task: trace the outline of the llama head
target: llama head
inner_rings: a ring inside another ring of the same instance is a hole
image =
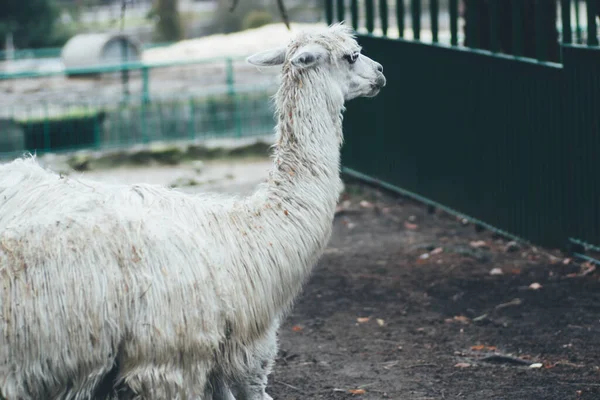
[[[361,48],[356,41],[350,28],[342,24],[337,24],[321,31],[300,33],[288,46],[258,53],[248,58],[249,63],[259,66],[272,66],[283,65],[283,70],[293,76],[311,76],[307,81],[314,84],[319,81],[320,87],[316,90],[331,90],[338,91],[346,101],[358,97],[372,97],[378,94],[381,89],[386,83],[382,65],[369,58],[361,53]]]

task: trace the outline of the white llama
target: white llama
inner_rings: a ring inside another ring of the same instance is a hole
[[[328,241],[341,182],[339,172],[343,102],[359,96],[375,96],[385,84],[381,65],[360,54],[360,48],[347,27],[336,25],[322,31],[300,34],[285,48],[258,54],[248,60],[255,65],[282,65],[282,82],[276,98],[278,119],[274,163],[269,179],[247,198],[189,194],[150,185],[108,185],[81,179],[64,178],[41,168],[33,159],[20,159],[0,167],[0,399],[86,399],[233,399],[230,387],[239,400],[269,400],[264,388],[275,355],[277,323],[291,306]]]

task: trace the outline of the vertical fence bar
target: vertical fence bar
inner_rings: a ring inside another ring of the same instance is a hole
[[[547,17],[547,11],[546,7],[545,0],[536,0],[534,3],[535,42],[536,44],[536,58],[541,61],[548,59],[547,44],[547,39],[544,34],[544,23]]]
[[[574,1],[575,12],[576,26],[576,34],[577,44],[582,44],[583,42],[582,35],[582,31],[580,19],[580,4],[579,0],[575,0],[577,1]]]
[[[490,50],[493,52],[500,52],[499,29],[499,16],[498,0],[490,0],[488,4],[489,4],[489,11],[490,23],[489,27],[490,31]]]
[[[195,138],[195,105],[194,100],[192,96],[191,95],[189,99],[190,115],[188,127],[188,136],[190,140],[194,140]]]
[[[242,133],[241,118],[240,112],[241,112],[237,94],[235,88],[235,80],[234,76],[233,59],[229,57],[226,60],[226,76],[228,91],[229,98],[230,98],[233,109],[234,120],[236,136],[240,137]]]
[[[93,127],[93,139],[94,147],[99,148],[101,147],[101,134],[100,136],[101,130],[100,113],[96,107],[93,107],[93,118],[94,122]]]
[[[439,5],[438,0],[430,0],[430,13],[431,21],[432,43],[438,43],[439,39],[438,37],[439,33],[438,18],[439,20]]]
[[[587,46],[598,46],[599,43],[597,35],[597,29],[596,20],[597,10],[596,8],[597,4],[597,0],[586,0],[587,12]]]
[[[374,30],[374,0],[365,0],[365,7],[366,27],[369,34],[372,34]]]
[[[44,150],[49,150],[51,146],[50,129],[50,124],[48,108],[48,104],[44,102],[44,107],[43,128],[43,144]]]
[[[396,10],[397,26],[400,39],[404,37],[404,33],[405,25],[404,23],[405,15],[404,0],[396,0]]]
[[[562,31],[562,44],[568,44],[572,43],[571,17],[571,0],[561,0],[561,9]]]
[[[143,143],[147,143],[149,142],[148,133],[147,119],[148,115],[147,108],[147,104],[143,102],[142,103],[140,107],[140,114],[141,122],[140,120],[141,129],[140,127],[141,132],[142,140]]]
[[[149,70],[148,66],[143,66],[145,67],[142,67],[142,101],[147,104],[150,100],[149,85]]]
[[[458,0],[450,0],[449,5],[450,28],[451,38],[451,46],[458,46]]]
[[[387,0],[379,0],[379,11],[380,15],[381,25],[382,32],[384,36],[387,36],[389,21],[389,16]]]
[[[512,16],[512,51],[514,56],[523,56],[523,29],[522,8],[522,4],[521,0],[511,0]]]
[[[421,23],[420,19],[421,15],[421,0],[411,0],[411,16],[412,20],[413,38],[415,40],[420,40]]]
[[[333,10],[333,4],[334,0],[325,0],[325,15],[327,24],[330,25],[333,23],[333,17],[334,19]]]
[[[337,0],[336,5],[337,16],[337,20],[340,21],[340,22],[345,20],[345,1],[343,0]]]
[[[358,0],[351,0],[351,6],[350,4],[351,10],[351,19],[353,28],[356,30],[359,28],[359,17]]]
[[[466,10],[466,24],[465,41],[467,46],[473,48],[480,48],[480,0],[465,0],[467,9]]]

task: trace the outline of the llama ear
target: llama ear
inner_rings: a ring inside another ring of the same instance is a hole
[[[302,47],[298,49],[294,55],[290,60],[292,64],[297,67],[304,68],[310,67],[320,62],[325,58],[327,53],[325,49],[321,46],[316,44],[310,44]]]
[[[247,58],[247,62],[254,65],[259,66],[274,66],[283,64],[285,60],[286,48],[282,47],[257,53]]]

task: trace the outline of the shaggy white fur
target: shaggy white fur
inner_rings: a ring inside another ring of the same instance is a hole
[[[341,181],[339,175],[339,149],[342,139],[341,116],[344,100],[377,94],[385,82],[380,65],[358,53],[360,49],[347,27],[336,25],[321,32],[300,34],[287,48],[259,54],[248,59],[253,65],[283,65],[282,85],[276,97],[278,121],[274,163],[269,180],[247,198],[187,194],[151,185],[122,186],[62,177],[41,168],[31,157],[0,166],[0,394],[7,399],[84,399],[101,398],[186,399],[232,398],[231,388],[239,400],[270,399],[264,390],[276,348],[275,335],[280,317],[289,309],[328,241]]]

